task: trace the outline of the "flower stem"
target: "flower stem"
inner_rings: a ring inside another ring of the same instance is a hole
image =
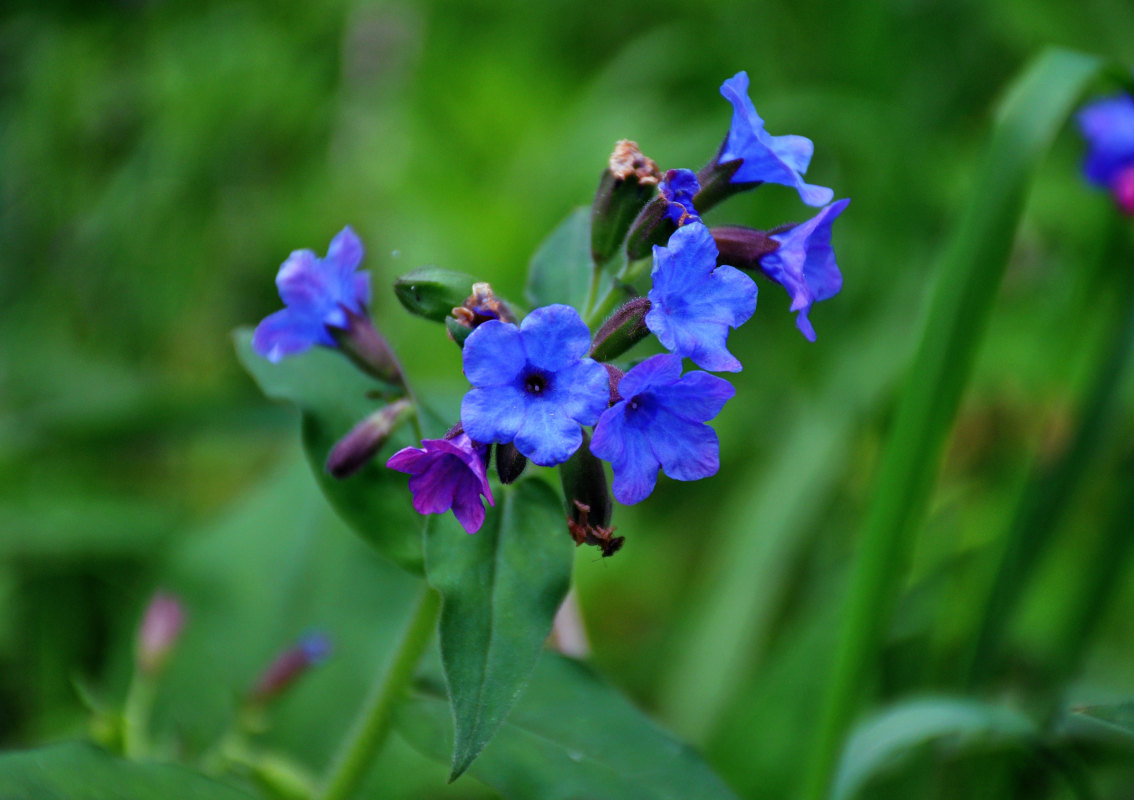
[[[390,731],[394,705],[399,700],[435,630],[440,608],[440,595],[424,584],[417,606],[387,669],[377,682],[370,697],[358,717],[354,728],[343,743],[327,776],[320,796],[320,800],[347,800],[359,787]]]
[[[131,681],[123,707],[122,750],[125,757],[131,759],[141,759],[146,757],[149,751],[148,736],[149,720],[156,692],[156,685],[152,676],[138,670]]]

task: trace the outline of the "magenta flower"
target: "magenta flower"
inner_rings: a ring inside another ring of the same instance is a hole
[[[415,510],[422,514],[442,514],[451,509],[463,528],[471,534],[479,530],[485,519],[485,509],[480,498],[482,494],[492,506],[494,501],[486,472],[487,447],[474,444],[467,434],[462,433],[451,439],[424,440],[421,448],[404,447],[387,460],[387,467],[413,476],[409,482]]]

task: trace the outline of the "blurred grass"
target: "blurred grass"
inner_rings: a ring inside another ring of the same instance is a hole
[[[744,796],[793,797],[826,678],[854,541],[892,412],[891,383],[909,361],[912,332],[945,236],[965,210],[995,96],[1032,53],[1054,43],[1134,63],[1134,9],[1119,0],[1046,0],[748,3],[615,0],[598,10],[554,2],[172,2],[11,3],[0,16],[0,746],[25,745],[81,729],[83,714],[69,680],[76,673],[113,685],[138,607],[166,570],[164,554],[202,537],[202,525],[242,499],[292,446],[295,418],[264,402],[232,358],[228,332],[277,308],[272,276],[290,249],[325,245],[348,222],[362,234],[375,280],[375,315],[418,382],[460,392],[459,354],[433,325],[405,316],[383,284],[426,262],[469,271],[518,298],[531,252],[573,206],[587,202],[615,138],[632,137],[663,166],[699,166],[716,150],[730,115],[716,87],[739,68],[750,71],[753,96],[772,132],[810,135],[817,147],[809,178],[854,199],[834,235],[847,289],[815,310],[818,344],[799,338],[780,287],[763,284],[758,315],[730,340],[746,367],[717,426],[723,443],[721,475],[692,485],[664,481],[649,503],[616,512],[627,547],[611,560],[580,551],[576,571],[599,665],[638,701],[704,749],[710,762]],[[1113,211],[1076,176],[1080,145],[1066,130],[1038,178],[914,554],[877,678],[879,698],[958,685],[958,656],[974,614],[963,602],[985,583],[1032,452],[1045,459],[1065,440],[1099,329],[1076,314],[1097,288],[1090,272]],[[1128,479],[1119,456],[1130,449],[1134,385],[1127,375],[1085,497],[1071,508],[1005,631],[1005,661],[982,692],[1026,695],[1076,615],[1069,586],[1088,585],[1101,557],[1090,550]],[[1134,695],[1129,607],[1134,585],[1124,569],[1074,677],[1079,694]],[[769,226],[807,214],[788,189],[769,187],[714,210],[709,220]],[[776,504],[802,460],[809,485],[796,487],[798,512]],[[1107,784],[1117,797],[1133,778],[1119,771]],[[255,558],[219,547],[213,558]],[[836,419],[845,439],[827,438]]]

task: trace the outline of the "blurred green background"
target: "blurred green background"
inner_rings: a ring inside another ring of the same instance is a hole
[[[794,797],[814,734],[860,519],[942,244],[980,184],[979,161],[996,97],[1029,56],[1053,42],[1134,63],[1134,6],[1120,0],[694,2],[611,0],[596,7],[570,2],[120,2],[10,2],[0,18],[0,747],[21,747],[81,734],[88,718],[74,683],[114,704],[128,679],[132,630],[152,589],[163,584],[185,596],[191,617],[184,645],[159,701],[159,723],[187,754],[203,750],[231,716],[230,700],[274,653],[310,627],[326,629],[339,644],[336,658],[282,702],[272,740],[318,770],[405,617],[414,581],[372,556],[327,510],[298,456],[295,414],[265,401],[236,364],[229,332],[279,307],[272,278],[290,249],[324,248],[345,223],[362,235],[374,284],[373,314],[421,388],[455,402],[463,388],[458,351],[436,326],[403,313],[387,286],[401,273],[427,263],[477,274],[506,296],[520,297],[531,251],[574,206],[588,203],[616,138],[632,138],[663,167],[699,167],[713,155],[731,119],[718,84],[743,68],[771,132],[809,135],[817,150],[807,178],[853,200],[833,236],[846,289],[811,315],[820,339],[811,345],[796,332],[783,290],[762,282],[758,314],[729,340],[746,367],[719,422],[723,466],[718,477],[687,485],[664,480],[648,503],[616,511],[626,548],[611,560],[581,549],[575,573],[598,667],[654,717],[696,746],[737,793],[747,797]],[[1088,370],[1105,344],[1113,274],[1134,264],[1099,262],[1115,211],[1077,175],[1082,145],[1068,127],[1039,175],[971,387],[954,432],[874,690],[883,700],[925,690],[964,690],[960,661],[981,612],[975,601],[996,563],[994,544],[1013,513],[1031,464],[1054,459],[1065,447]],[[1042,713],[1052,692],[1072,703],[1134,698],[1134,581],[1122,562],[1088,640],[1068,652],[1065,629],[1092,583],[1112,506],[1130,484],[1132,391],[1127,378],[1102,443],[1007,627],[1002,664],[976,694]],[[769,227],[811,215],[791,190],[773,185],[714,209],[707,220]],[[491,796],[468,779],[443,789],[445,771],[398,744],[388,758],[400,787],[382,796]],[[936,758],[920,765],[944,797],[980,764]],[[1128,797],[1134,775],[1106,772],[1107,790]]]

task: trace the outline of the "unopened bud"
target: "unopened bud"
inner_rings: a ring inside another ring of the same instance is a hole
[[[628,259],[633,261],[649,256],[654,245],[664,245],[677,226],[667,215],[669,203],[664,197],[657,196],[646,205],[632,224],[626,240],[626,250]]]
[[[742,158],[723,163],[719,162],[719,151],[717,156],[696,174],[701,190],[692,198],[697,211],[703,214],[729,197],[755,188],[761,185],[763,181],[747,182],[733,182],[732,178],[744,163]]]
[[[1134,216],[1134,166],[1128,166],[1118,172],[1111,184],[1111,192],[1116,204],[1122,212],[1128,216]]]
[[[475,281],[473,277],[467,274],[435,267],[429,266],[416,269],[398,278],[394,284],[394,291],[402,305],[413,314],[438,322],[443,322],[455,306],[461,306],[469,295]]]
[[[755,270],[759,268],[761,259],[779,248],[779,243],[771,237],[770,233],[741,226],[725,226],[709,229],[718,249],[717,265],[729,265],[742,270]]]
[[[613,313],[599,329],[595,335],[590,355],[595,361],[604,362],[617,358],[651,333],[645,323],[645,317],[651,306],[649,298],[639,297],[631,300]]]
[[[185,614],[181,603],[175,596],[162,592],[157,592],[149,603],[138,631],[136,647],[136,656],[139,669],[145,674],[155,675],[161,672],[179,638],[185,622]]]
[[[592,206],[591,233],[592,256],[596,264],[603,263],[616,253],[635,219],[655,192],[661,175],[656,163],[642,153],[635,141],[621,140],[616,144],[607,168],[603,173]]]
[[[412,409],[411,403],[403,398],[373,413],[352,428],[350,432],[335,444],[327,457],[326,469],[334,478],[342,479],[352,475],[373,458],[396,428],[408,415]]]
[[[613,537],[614,528],[610,526],[613,509],[613,502],[602,462],[590,452],[590,437],[584,432],[584,442],[571,458],[560,466],[560,476],[566,501],[568,531],[577,545],[586,544],[599,547],[604,558],[612,555],[622,547],[625,537]]]
[[[513,443],[496,445],[496,468],[498,477],[501,483],[507,485],[512,483],[520,477],[527,464],[527,458],[518,451]]]
[[[261,705],[279,696],[312,667],[321,663],[331,654],[332,646],[329,638],[320,632],[305,637],[295,646],[281,653],[261,675],[248,695],[248,701],[255,705]]]
[[[368,316],[355,313],[343,306],[349,324],[344,329],[328,327],[338,346],[354,363],[364,371],[380,380],[395,386],[403,386],[404,382],[400,366],[391,348],[380,332],[376,329]]]

